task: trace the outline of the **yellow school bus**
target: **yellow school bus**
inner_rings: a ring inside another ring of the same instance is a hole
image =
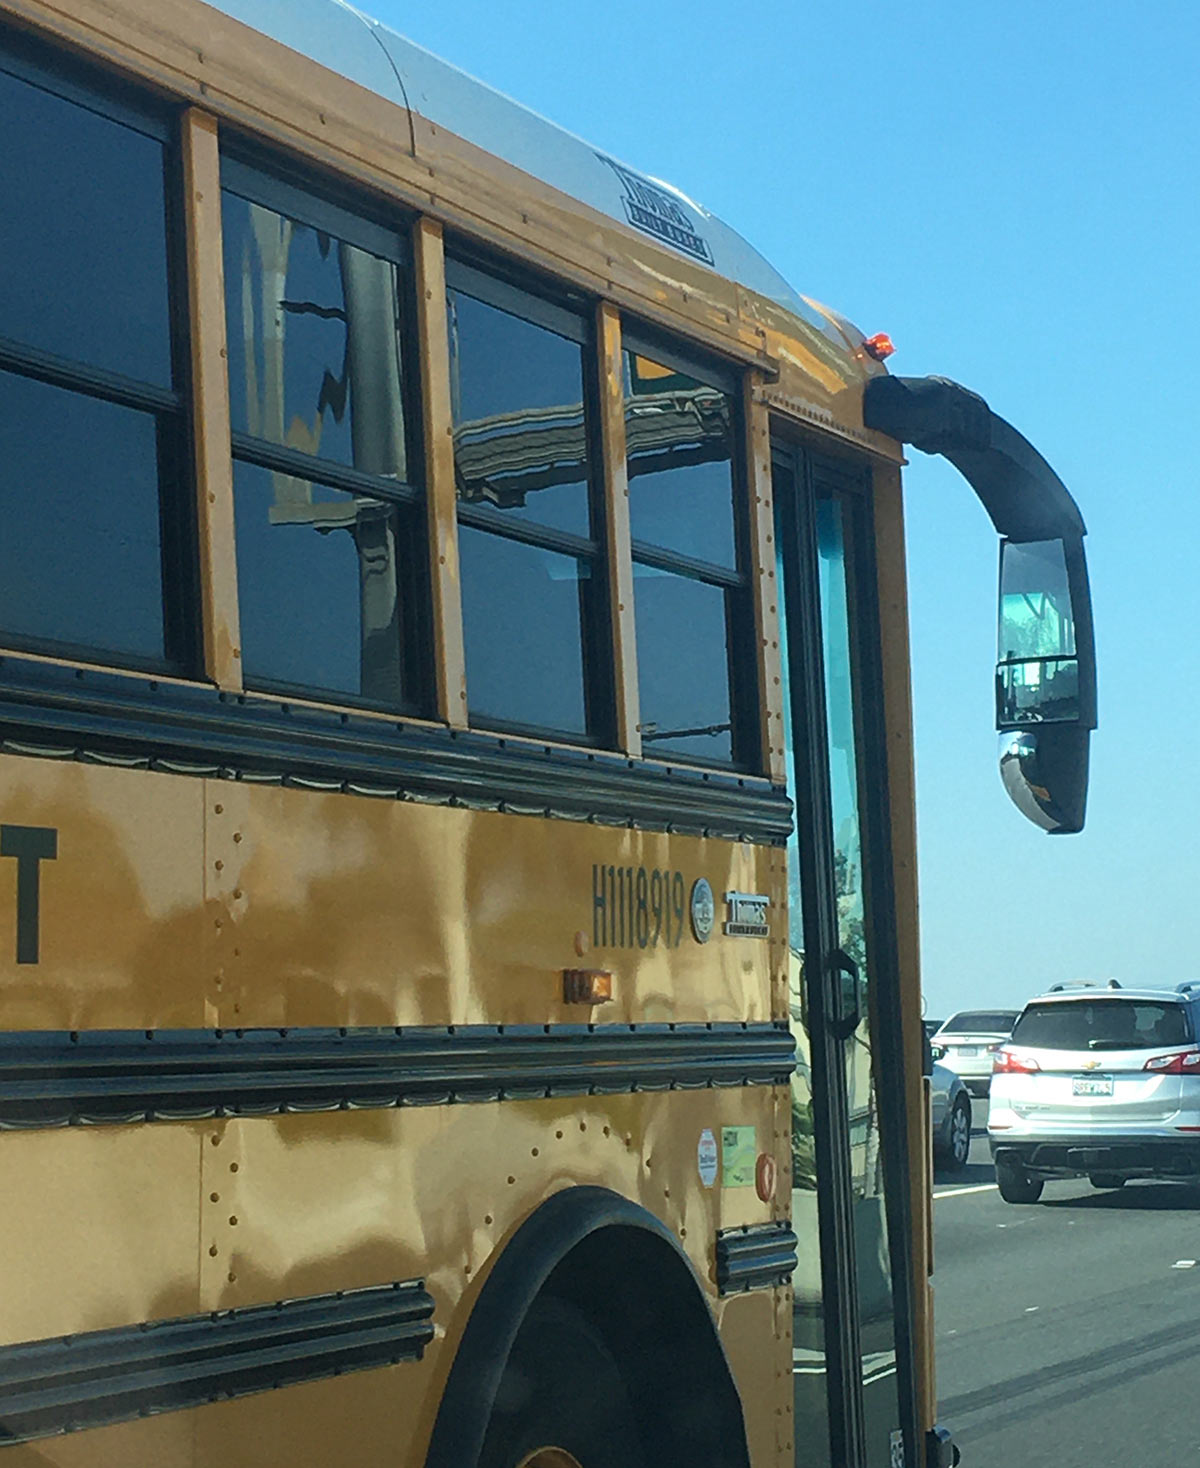
[[[1002,540],[997,710],[1004,782],[1022,810],[1051,832],[1081,827],[1096,686],[1081,518],[1046,462],[980,399],[951,382],[889,376],[886,344],[798,294],[731,229],[679,193],[536,119],[337,0],[0,0],[0,1156],[0,1456],[10,1463],[167,1468],[647,1468],[946,1465],[957,1455],[937,1417],[931,1343],[929,1139],[919,1014],[911,729],[900,472],[903,443],[950,456],[986,505]]]

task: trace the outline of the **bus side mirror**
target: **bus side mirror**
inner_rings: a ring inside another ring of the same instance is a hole
[[[1005,539],[1001,544],[996,683],[997,727],[1001,734],[1000,773],[1010,797],[1027,818],[1050,833],[1074,833],[1083,829],[1087,794],[1090,734],[1096,723],[1096,673],[1090,590],[1081,535],[1059,539],[1024,541]]]

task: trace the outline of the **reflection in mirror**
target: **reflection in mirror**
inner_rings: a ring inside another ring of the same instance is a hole
[[[1004,732],[1001,737],[1000,770],[1004,785],[1014,803],[1028,819],[1049,833],[1073,834],[1082,830],[1085,816],[1088,779],[1090,730],[1085,727],[1065,723],[1045,725],[1033,730]]]
[[[1071,656],[1076,652],[1074,627],[1064,545],[1061,539],[1026,543],[1006,541],[1002,548],[999,653],[1002,662],[1020,659]]]
[[[1095,725],[1095,668],[1089,587],[1081,537],[1028,542],[1002,541],[998,614],[999,658],[996,670],[997,727],[1001,730],[1000,775],[1011,798],[1027,818],[1050,833],[1073,833],[1082,829],[1086,805],[1090,731]]]
[[[1078,659],[1069,658],[1037,660],[1000,664],[997,671],[998,724],[1005,727],[1019,724],[1077,720],[1080,716]]]
[[[1064,543],[1060,539],[1025,543],[1006,541],[1002,544],[997,679],[997,724],[1001,728],[1033,723],[1071,721],[1080,718],[1079,679],[1075,624]]]

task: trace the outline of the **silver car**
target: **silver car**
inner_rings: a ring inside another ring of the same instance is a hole
[[[931,1104],[934,1160],[937,1165],[946,1169],[958,1171],[965,1167],[970,1150],[972,1123],[971,1099],[961,1078],[945,1066],[935,1062],[931,1068]]]
[[[1022,1012],[1007,1043],[995,1055],[987,1126],[1001,1197],[1012,1203],[1031,1203],[1040,1197],[1046,1178],[1088,1177],[1097,1188],[1119,1188],[1130,1178],[1200,1179],[1200,984],[1190,983],[1173,990],[1103,988],[1061,988],[1031,1001]]]
[[[987,1096],[992,1073],[992,1059],[995,1052],[1009,1036],[1020,1011],[1015,1010],[962,1011],[944,1022],[932,1038],[935,1059],[961,1076],[970,1091],[977,1096]]]

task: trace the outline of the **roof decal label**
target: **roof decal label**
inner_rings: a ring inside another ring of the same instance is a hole
[[[625,214],[631,225],[709,265],[713,265],[713,256],[705,239],[695,229],[691,220],[678,201],[668,190],[645,179],[614,160],[598,153],[597,157],[613,169],[622,185]]]

